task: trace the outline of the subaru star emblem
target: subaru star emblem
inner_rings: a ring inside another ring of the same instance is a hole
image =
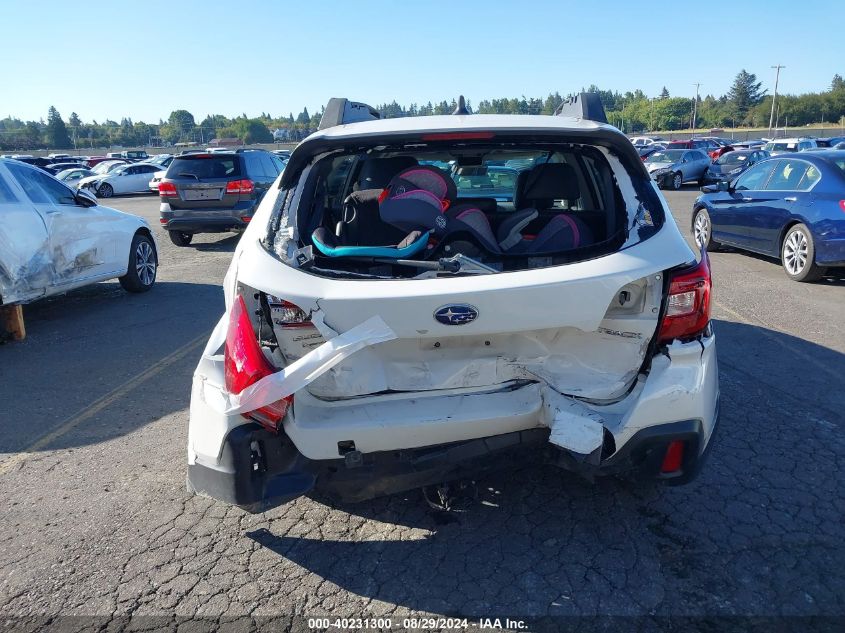
[[[473,306],[466,304],[451,304],[438,308],[434,313],[434,318],[439,322],[446,325],[462,325],[474,321],[478,316],[478,310]]]

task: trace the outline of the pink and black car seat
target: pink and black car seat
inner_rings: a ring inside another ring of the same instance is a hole
[[[564,251],[591,245],[594,240],[592,231],[576,214],[565,212],[555,213],[535,235],[525,232],[529,225],[537,222],[541,211],[552,209],[555,200],[565,200],[572,206],[580,199],[580,190],[576,172],[570,165],[563,163],[543,163],[520,173],[516,181],[513,202],[515,213],[503,221],[498,228],[497,240],[503,251],[510,254],[545,254]]]

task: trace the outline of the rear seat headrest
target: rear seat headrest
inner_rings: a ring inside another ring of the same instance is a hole
[[[357,189],[381,189],[388,185],[391,178],[406,168],[414,166],[418,164],[416,158],[409,156],[397,156],[386,158],[372,158],[363,162],[357,181]]]
[[[542,209],[551,207],[554,200],[576,200],[581,196],[576,172],[570,165],[563,163],[543,163],[520,173],[517,178],[514,194],[513,204],[515,209],[534,207]]]

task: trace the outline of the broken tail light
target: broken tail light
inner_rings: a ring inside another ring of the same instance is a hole
[[[244,389],[277,371],[264,355],[255,334],[244,299],[239,294],[235,299],[230,314],[224,350],[224,369],[226,390],[233,394],[240,394]],[[267,428],[274,431],[278,430],[279,424],[284,417],[293,399],[292,395],[251,412],[242,415],[254,419]]]
[[[292,328],[305,328],[314,327],[310,315],[304,312],[300,307],[295,304],[269,294],[267,297],[273,323],[280,327],[287,329]]]
[[[229,181],[226,185],[226,194],[248,194],[254,192],[254,182],[248,179],[240,179],[242,180]]]
[[[707,327],[710,320],[711,302],[711,276],[708,257],[706,251],[702,251],[702,259],[698,264],[671,274],[669,281],[669,293],[666,312],[660,327],[659,342],[669,342],[675,339],[691,339],[702,333]]]
[[[177,197],[178,193],[175,184],[166,182],[159,182],[158,188],[159,194],[161,198],[172,197]]]

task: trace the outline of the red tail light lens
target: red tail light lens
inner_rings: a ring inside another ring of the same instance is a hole
[[[170,197],[175,197],[178,195],[175,184],[166,182],[160,182],[158,186],[159,194],[161,198]]]
[[[254,192],[254,182],[248,179],[241,179],[243,180],[229,181],[226,186],[226,194],[248,194]]]
[[[705,330],[710,320],[711,278],[708,254],[703,250],[701,261],[694,266],[674,273],[670,279],[667,311],[660,328],[659,342],[669,342],[675,339],[687,339],[695,337]]]
[[[237,295],[231,310],[224,351],[224,369],[226,389],[231,393],[238,394],[259,380],[277,371],[263,354],[253,329],[243,296]],[[283,418],[293,400],[293,396],[289,396],[276,402],[244,415],[254,419],[271,430],[278,430],[279,423]]]

